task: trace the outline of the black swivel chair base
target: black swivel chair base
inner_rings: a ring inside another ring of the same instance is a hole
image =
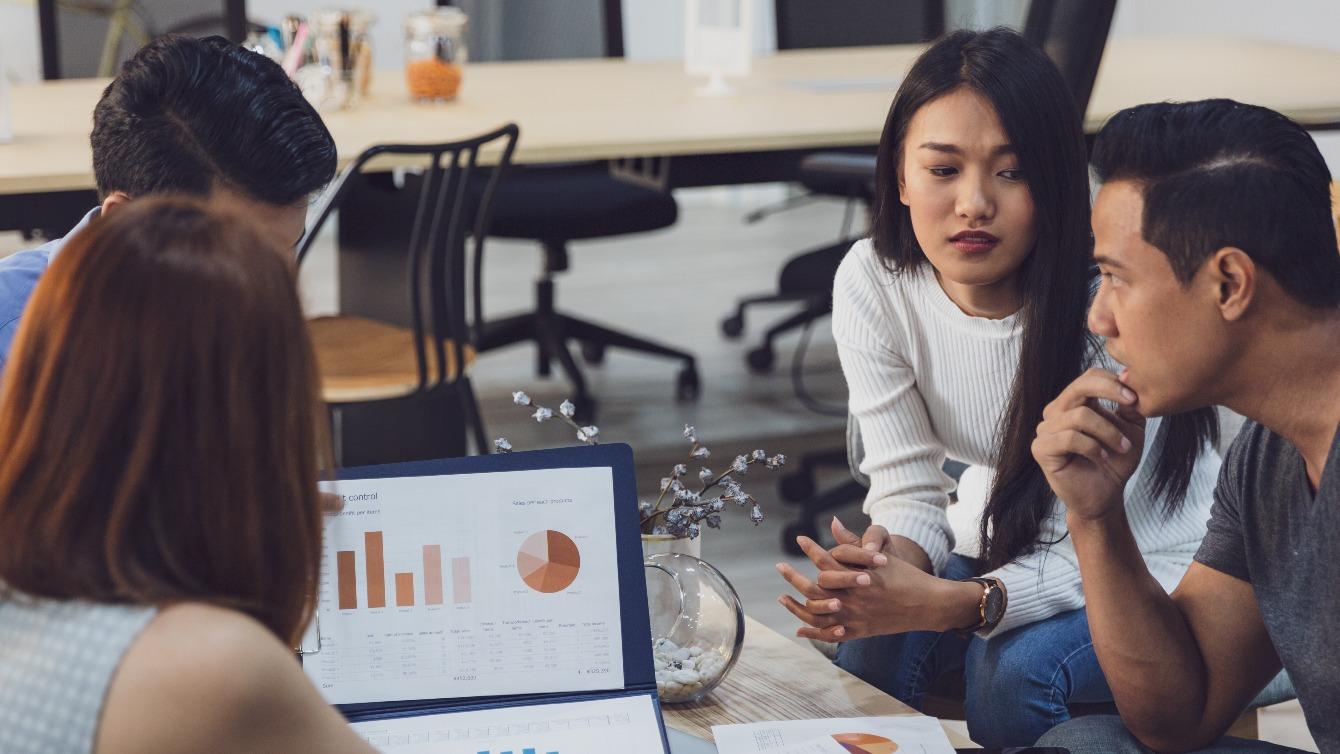
[[[843,258],[854,241],[849,237],[834,243],[810,250],[790,260],[781,271],[778,293],[756,296],[740,300],[733,314],[720,322],[722,332],[727,338],[738,338],[744,331],[746,307],[761,304],[802,302],[802,307],[789,316],[769,327],[758,345],[746,354],[746,363],[754,373],[765,373],[771,370],[775,362],[774,342],[782,335],[828,315],[832,308],[832,280]]]
[[[686,401],[696,399],[700,392],[700,381],[694,355],[652,341],[636,337],[556,311],[554,304],[554,283],[547,275],[536,282],[536,309],[532,312],[506,317],[485,323],[479,330],[476,340],[478,349],[482,352],[521,342],[534,341],[538,346],[537,374],[542,377],[550,377],[553,362],[557,361],[573,388],[574,394],[571,398],[576,407],[578,421],[593,421],[598,403],[588,389],[585,378],[568,345],[569,340],[580,341],[583,358],[589,365],[603,362],[605,348],[612,347],[678,359],[684,363],[676,378],[675,394],[677,399]]]
[[[721,322],[721,328],[724,335],[731,338],[738,338],[743,332],[745,321],[745,307],[765,303],[804,303],[803,308],[769,327],[756,347],[746,353],[746,362],[752,372],[759,374],[770,372],[776,361],[775,342],[781,335],[821,318],[830,313],[832,308],[831,295],[778,294],[742,299],[738,304],[735,313]]]

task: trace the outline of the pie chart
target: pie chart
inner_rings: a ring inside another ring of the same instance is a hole
[[[533,590],[544,593],[554,593],[566,589],[577,578],[580,568],[580,553],[576,544],[570,537],[556,530],[544,530],[526,537],[517,554],[517,569],[524,583]]]
[[[898,745],[891,740],[881,736],[865,733],[842,733],[833,735],[832,738],[853,754],[892,754],[897,751]]]

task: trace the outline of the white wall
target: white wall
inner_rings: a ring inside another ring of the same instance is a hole
[[[40,78],[40,46],[36,10],[31,0],[0,0],[0,66],[0,75],[8,74],[12,81],[32,81]]]
[[[1142,36],[1208,34],[1261,39],[1340,50],[1340,3],[1335,0],[1196,0],[1119,0],[1111,34],[1121,36]],[[1340,180],[1340,132],[1317,132],[1314,137],[1334,177]],[[1336,71],[1335,88],[1340,92],[1340,71]]]
[[[1136,35],[1141,36],[1207,34],[1257,38],[1340,50],[1340,2],[1333,0],[1178,0],[1119,0],[1112,31],[1113,35]]]
[[[626,55],[629,59],[644,60],[674,59],[682,57],[684,49],[684,30],[685,0],[623,0]],[[775,51],[775,29],[772,0],[753,0],[754,51],[757,55]]]

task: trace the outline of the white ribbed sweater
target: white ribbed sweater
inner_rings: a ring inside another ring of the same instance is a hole
[[[849,392],[849,409],[858,422],[866,452],[860,468],[872,481],[864,507],[872,522],[918,543],[928,553],[937,573],[942,572],[955,543],[946,512],[953,481],[940,470],[946,457],[974,465],[991,466],[1019,357],[1022,335],[1013,316],[998,320],[970,316],[961,311],[943,290],[929,265],[894,276],[883,267],[868,239],[855,243],[836,274],[832,326]],[[1160,452],[1153,441],[1146,444],[1141,467],[1126,488],[1126,509],[1133,533],[1153,576],[1170,592],[1185,573],[1203,536],[1221,459],[1210,446],[1198,460],[1184,506],[1171,519],[1162,515],[1162,500],[1153,498],[1150,457]],[[1041,532],[1042,541],[1058,542],[988,574],[1003,580],[1008,594],[1008,611],[994,635],[1085,605],[1075,551],[1066,533],[1064,505],[1057,501]],[[1155,438],[1157,419],[1148,424],[1146,438]]]

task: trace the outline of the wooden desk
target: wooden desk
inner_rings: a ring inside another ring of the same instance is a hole
[[[739,660],[724,682],[705,699],[693,704],[663,706],[664,718],[668,726],[706,740],[712,740],[711,725],[779,720],[920,714],[896,699],[838,668],[816,651],[800,645],[747,617],[744,649]],[[947,727],[948,740],[957,748],[969,748],[976,745]]]
[[[356,110],[325,115],[344,161],[376,142],[432,142],[477,134],[511,120],[522,126],[516,161],[530,163],[650,155],[719,155],[876,144],[895,88],[920,46],[886,47],[788,51],[756,59],[752,76],[735,82],[740,94],[722,99],[699,98],[692,92],[702,81],[684,74],[681,61],[588,60],[475,64],[467,68],[461,98],[452,104],[420,105],[409,103],[399,70],[379,72],[371,98]],[[1307,124],[1340,120],[1340,91],[1334,76],[1340,69],[1340,52],[1266,42],[1207,38],[1128,39],[1111,40],[1100,69],[1086,125],[1093,130],[1116,110],[1150,100],[1226,97],[1269,106]],[[88,141],[92,110],[106,81],[74,80],[13,87],[14,143],[0,146],[0,195],[92,188],[93,182]]]

